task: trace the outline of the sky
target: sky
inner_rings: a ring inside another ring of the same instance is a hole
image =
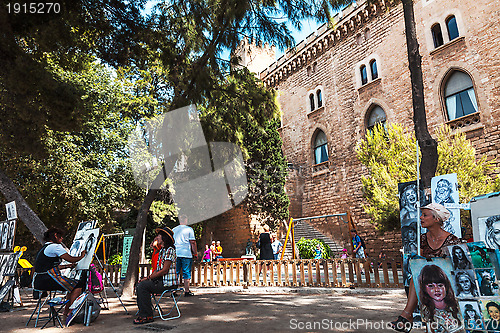
[[[288,27],[292,32],[292,34],[295,40],[295,44],[298,44],[312,33],[316,31],[323,23],[318,23],[314,20],[304,20],[302,23],[302,27],[300,31],[299,31],[291,26]],[[151,0],[146,3],[145,8],[143,12],[146,13],[150,13],[152,8],[159,0]],[[276,60],[280,58],[285,52],[285,50],[279,50],[277,47],[276,52]],[[230,51],[226,51],[220,56],[228,60]]]

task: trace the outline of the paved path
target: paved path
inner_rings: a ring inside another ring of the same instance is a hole
[[[404,306],[405,300],[404,291],[391,289],[362,289],[294,288],[254,288],[244,289],[236,287],[202,288],[193,289],[196,297],[182,298],[180,302],[182,317],[172,321],[164,321],[158,320],[151,324],[139,325],[132,325],[133,315],[137,310],[135,299],[123,301],[131,314],[127,315],[116,298],[110,298],[110,310],[103,310],[97,320],[88,327],[76,324],[64,329],[65,333],[80,332],[132,332],[136,333],[160,331],[179,332],[195,332],[199,333],[210,332],[222,333],[245,332],[309,332],[314,331],[337,332],[395,332],[386,328],[387,321],[393,320]],[[0,332],[34,332],[39,328],[23,327],[34,307],[23,290],[22,295],[26,308],[7,313],[0,313]],[[43,333],[64,332],[59,328],[50,328],[43,329]],[[413,330],[412,332],[420,333],[424,330]]]

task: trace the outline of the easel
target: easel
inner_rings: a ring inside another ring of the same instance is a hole
[[[116,289],[112,283],[102,263],[99,259],[97,255],[94,252],[94,256],[93,259],[95,259],[98,263],[102,271],[103,278],[105,278],[111,287],[116,296],[119,300],[125,311],[127,315],[129,314]],[[99,294],[103,293],[104,297],[101,296],[102,304],[106,304],[104,309],[109,309],[109,304],[108,302],[106,288],[103,288],[103,291]],[[101,236],[98,243],[96,247],[96,252],[104,238],[103,234]]]

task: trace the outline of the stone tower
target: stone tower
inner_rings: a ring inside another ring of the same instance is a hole
[[[238,67],[247,67],[249,71],[254,73],[259,74],[273,63],[275,62],[276,53],[275,50],[275,46],[270,46],[266,42],[263,46],[261,42],[256,43],[254,39],[249,40],[245,37],[240,43],[236,49],[231,53],[231,59],[237,56],[240,58]]]

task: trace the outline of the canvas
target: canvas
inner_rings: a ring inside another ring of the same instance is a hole
[[[420,306],[422,320],[430,324],[434,331],[446,331],[450,333],[462,331],[463,327],[463,319],[459,309],[458,301],[455,295],[456,288],[454,279],[451,273],[452,269],[451,261],[441,258],[435,258],[431,260],[423,259],[411,259],[410,264],[416,291]]]
[[[88,269],[92,261],[95,250],[97,245],[99,234],[99,227],[94,229],[88,230],[83,234],[82,244],[83,244],[80,248],[81,251],[86,250],[87,252],[86,256],[81,260],[77,263],[76,270]]]

